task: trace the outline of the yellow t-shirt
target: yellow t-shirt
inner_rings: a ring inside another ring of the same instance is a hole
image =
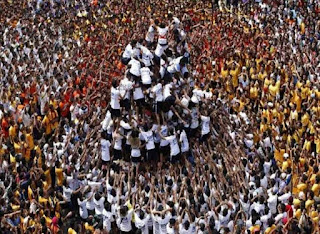
[[[26,134],[26,141],[29,149],[32,150],[34,149],[34,140],[32,134]]]
[[[297,185],[297,188],[299,192],[303,191],[307,189],[307,185],[305,183],[301,183]]]
[[[265,234],[268,234],[272,232],[272,231],[276,229],[276,225],[274,224],[270,227],[269,227],[265,230]]]
[[[250,98],[252,99],[256,99],[258,96],[258,89],[255,87],[251,87],[250,90]]]
[[[13,140],[17,135],[16,128],[13,126],[12,125],[9,129],[9,137]]]
[[[85,226],[85,230],[87,230],[93,232],[95,231],[93,226],[89,225],[86,221]]]
[[[306,127],[309,123],[309,117],[308,113],[306,113],[302,116],[301,121],[303,126]]]
[[[313,191],[315,196],[319,196],[320,188],[320,184],[314,184],[311,189]]]
[[[230,73],[230,74],[232,77],[232,82],[234,87],[238,87],[238,80],[239,70],[237,67],[235,70],[231,70]]]
[[[57,182],[58,186],[62,186],[63,182],[63,178],[64,180],[63,175],[63,169],[61,168],[55,168],[55,172],[57,176]]]
[[[77,233],[74,229],[70,228],[68,228],[68,234],[77,234]]]
[[[43,118],[42,123],[45,127],[45,132],[48,136],[51,132],[51,126],[49,117],[47,115]]]
[[[272,97],[277,97],[275,96],[279,93],[280,89],[280,81],[277,81],[275,85],[270,84],[269,87],[269,93],[270,93]]]
[[[228,68],[227,70],[224,70],[224,68],[222,68],[220,73],[222,78],[224,78],[225,79],[229,74]]]

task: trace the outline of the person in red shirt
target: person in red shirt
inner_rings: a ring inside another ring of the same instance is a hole
[[[4,116],[1,122],[1,130],[4,137],[7,138],[9,137],[9,115],[6,113],[4,113]]]
[[[288,204],[286,205],[285,210],[286,211],[289,218],[292,218],[293,216],[293,206],[292,208],[293,204],[293,197],[291,196],[288,200]]]

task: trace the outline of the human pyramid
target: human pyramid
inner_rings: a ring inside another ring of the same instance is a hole
[[[0,151],[0,233],[228,233],[319,233],[320,175],[319,171],[320,101],[319,83],[320,75],[320,7],[317,1],[161,1],[133,1],[22,0],[0,2],[0,68],[0,116],[1,126]]]

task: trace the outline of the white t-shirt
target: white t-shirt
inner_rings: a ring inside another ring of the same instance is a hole
[[[205,135],[209,133],[210,131],[210,117],[206,116],[201,116],[202,126],[201,131],[201,135]]]
[[[277,212],[277,195],[275,195],[269,194],[269,197],[267,201],[268,203],[268,207],[269,207],[272,214],[278,213]]]
[[[162,45],[167,44],[167,39],[168,27],[163,28],[157,27],[158,35],[159,35],[158,40],[158,44]]]
[[[192,129],[196,129],[199,125],[198,112],[196,107],[194,108],[192,108],[191,111],[191,115],[192,119],[191,120],[191,124],[190,128]]]
[[[155,29],[152,24],[151,26],[149,26],[148,32],[147,32],[145,40],[148,42],[153,42],[154,40],[155,33]]]
[[[122,150],[122,141],[123,137],[119,134],[115,134],[113,138],[114,138],[114,149],[118,150]]]
[[[171,217],[171,213],[167,213],[164,218],[158,215],[152,215],[153,219],[153,230],[155,234],[166,234],[167,232],[167,225]]]
[[[109,140],[103,139],[101,139],[100,144],[101,144],[101,148],[102,160],[107,162],[110,161],[110,149],[109,149],[111,144]]]
[[[95,208],[95,205],[92,197],[91,199],[87,199],[86,208],[91,211],[92,210],[96,209]],[[88,198],[91,196],[92,192],[91,191],[88,195]]]
[[[116,88],[112,87],[111,90],[111,100],[110,104],[112,109],[120,109],[120,91]]]
[[[170,144],[170,154],[171,156],[175,156],[179,154],[180,153],[180,149],[178,144],[177,139],[175,135],[171,135],[173,136],[169,136],[165,137],[165,141],[166,139]]]
[[[164,87],[163,93],[164,99],[165,99],[170,96],[171,96],[171,92],[172,84],[166,84]]]
[[[102,214],[102,213],[104,209],[104,205],[105,197],[102,197],[98,200],[97,201],[94,197],[93,199],[95,206],[95,214],[98,215]]]
[[[140,71],[141,67],[141,65],[139,61],[135,59],[131,59],[128,65],[131,65],[130,72],[132,74],[139,77],[141,75]]]
[[[183,153],[189,151],[189,144],[187,136],[185,130],[183,130],[180,135],[181,151]]]
[[[179,233],[182,234],[192,234],[193,232],[192,233],[192,228],[190,225],[187,231],[187,228],[186,230],[184,224],[180,223],[179,226]]]
[[[131,151],[131,156],[134,157],[140,157],[141,156],[141,152],[140,149],[138,149],[132,148]]]
[[[146,148],[147,150],[151,150],[155,148],[153,133],[150,129],[149,131],[145,132],[143,132],[142,130],[141,135],[144,141],[146,141]]]
[[[140,219],[138,214],[136,213],[134,213],[135,217],[135,224],[136,228],[140,229],[142,234],[148,234],[149,232],[148,222],[150,218],[150,215],[149,214],[145,215],[146,216],[142,219]]]
[[[130,232],[132,230],[132,226],[131,223],[133,210],[131,208],[131,211],[130,209],[125,217],[120,217],[120,214],[117,218],[117,225],[120,230],[124,232]]]
[[[68,187],[63,186],[63,197],[67,200],[65,201],[69,202],[71,201],[71,197],[73,190]]]
[[[128,44],[126,47],[124,52],[122,56],[124,58],[131,58],[131,57],[133,53],[133,49],[131,45],[132,44]]]
[[[162,85],[163,84],[159,83],[158,84],[153,87],[152,86],[152,91],[154,94],[154,98],[156,102],[162,102],[163,100]]]
[[[170,227],[170,223],[168,223],[166,227],[167,234],[175,234],[175,231],[173,227]]]
[[[168,134],[168,129],[166,125],[162,125],[160,131],[162,135],[162,136],[166,137]],[[169,143],[170,142],[165,139],[161,138],[160,145],[162,147],[167,146]]]
[[[143,99],[144,97],[144,95],[141,87],[139,86],[140,87],[136,87],[134,88],[133,97],[134,100]]]
[[[179,57],[173,60],[172,61],[168,67],[167,66],[167,71],[172,74],[180,71],[181,68],[180,63],[181,58],[182,60],[182,55],[181,57]]]
[[[144,67],[140,69],[142,83],[146,85],[150,85],[152,80],[151,81],[151,76],[152,74],[149,68],[148,67]]]
[[[77,201],[79,206],[79,213],[81,218],[84,219],[88,218],[88,211],[86,207],[86,206],[87,201],[85,200],[81,201],[78,197]]]
[[[119,87],[120,93],[123,97],[124,96],[124,99],[130,99],[130,91],[133,87],[133,82],[127,79],[129,78],[125,77],[120,81],[120,83]],[[125,94],[125,96],[123,95]]]
[[[114,212],[111,212],[107,211],[104,209],[102,213],[103,217],[103,228],[109,232],[111,231],[111,224],[114,220]]]
[[[144,47],[145,46],[140,46],[140,48],[142,52],[142,57],[141,59],[142,61],[145,65],[146,66],[148,67],[151,66],[151,62],[154,56],[153,55],[148,48]]]

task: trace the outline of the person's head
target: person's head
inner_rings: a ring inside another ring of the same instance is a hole
[[[130,45],[133,47],[135,47],[137,43],[137,40],[131,40]]]
[[[120,214],[122,217],[126,216],[128,209],[128,207],[126,206],[121,206],[120,210]]]
[[[112,81],[112,87],[115,88],[118,86],[118,83],[116,79],[115,79],[113,80]]]
[[[188,222],[187,220],[184,224],[184,228],[187,230],[189,230],[190,224],[189,220]]]
[[[172,217],[169,221],[169,223],[171,227],[175,226],[176,222],[177,221],[173,218]]]

